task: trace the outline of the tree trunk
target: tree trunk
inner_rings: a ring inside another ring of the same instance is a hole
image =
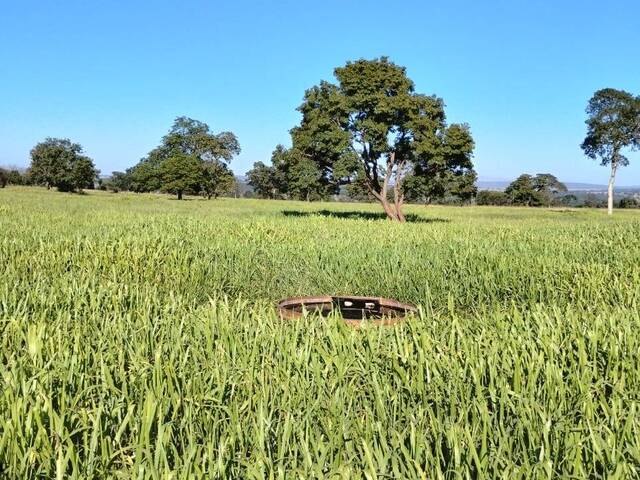
[[[397,216],[395,212],[395,210],[386,198],[382,197],[378,198],[378,199],[382,206],[388,218],[393,221],[398,221]]]
[[[178,200],[182,200],[183,196],[183,192],[182,191],[178,191],[177,194]]]
[[[613,202],[614,184],[617,165],[613,160],[611,163],[611,172],[608,185],[608,215],[613,215]]]
[[[391,156],[391,160],[387,162],[387,167],[381,191],[377,192],[370,180],[367,184],[370,192],[381,204],[388,218],[392,221],[405,222],[405,218],[401,210],[403,196],[399,194],[399,192],[394,191],[394,201],[392,204],[387,197],[387,193],[389,182],[393,169],[393,161],[395,154]]]

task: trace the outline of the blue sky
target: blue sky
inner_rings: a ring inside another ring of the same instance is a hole
[[[305,89],[324,79],[331,80],[333,68],[353,59],[386,56],[406,67],[419,92],[444,97],[449,122],[468,122],[476,141],[475,166],[482,179],[510,179],[523,172],[551,172],[566,181],[606,183],[607,170],[584,156],[578,147],[584,136],[585,105],[595,90],[605,87],[621,88],[640,95],[640,2],[636,0],[457,1],[453,2],[295,1],[64,1],[0,1],[0,164],[27,166],[31,147],[46,136],[67,137],[82,144],[104,174],[131,166],[157,144],[176,116],[185,115],[207,122],[214,131],[231,130],[239,137],[243,152],[231,165],[237,173],[243,173],[256,161],[267,161],[276,143],[289,143],[288,130],[299,121],[297,110]],[[640,185],[640,154],[634,153],[631,166],[619,172],[618,185]]]

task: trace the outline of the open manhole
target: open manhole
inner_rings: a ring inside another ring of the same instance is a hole
[[[336,311],[340,314],[346,323],[352,326],[360,326],[363,320],[368,320],[380,325],[391,325],[403,320],[406,316],[417,312],[416,307],[410,304],[399,302],[395,300],[377,297],[349,296],[320,296],[316,297],[296,297],[285,299],[279,302],[278,309],[280,316],[285,319],[293,319],[301,317],[304,311],[320,314],[323,318]]]

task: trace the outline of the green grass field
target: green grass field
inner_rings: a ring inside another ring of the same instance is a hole
[[[0,188],[0,472],[7,478],[536,478],[639,478],[640,469],[640,211],[618,211],[609,219],[604,211],[468,207],[406,207],[416,221],[399,226],[380,219],[377,205],[313,203],[224,199],[177,201],[168,197],[94,192],[80,196],[27,188]],[[280,321],[273,304],[285,296],[343,293],[387,296],[420,305],[420,316],[394,328],[349,329],[338,318]]]

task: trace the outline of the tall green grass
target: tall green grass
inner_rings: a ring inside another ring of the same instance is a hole
[[[356,211],[377,212],[376,206],[235,200],[176,202],[163,197],[92,193],[81,197],[31,189],[0,189],[0,471],[8,478],[468,478],[640,478],[640,353],[640,214],[620,211],[611,220],[598,210],[560,211],[542,209],[411,207],[409,212],[431,221],[396,225],[343,213]],[[420,316],[395,328],[350,330],[336,318],[281,322],[272,307],[281,296],[334,293],[384,295],[420,305]],[[343,217],[311,214],[325,209],[342,213]]]

